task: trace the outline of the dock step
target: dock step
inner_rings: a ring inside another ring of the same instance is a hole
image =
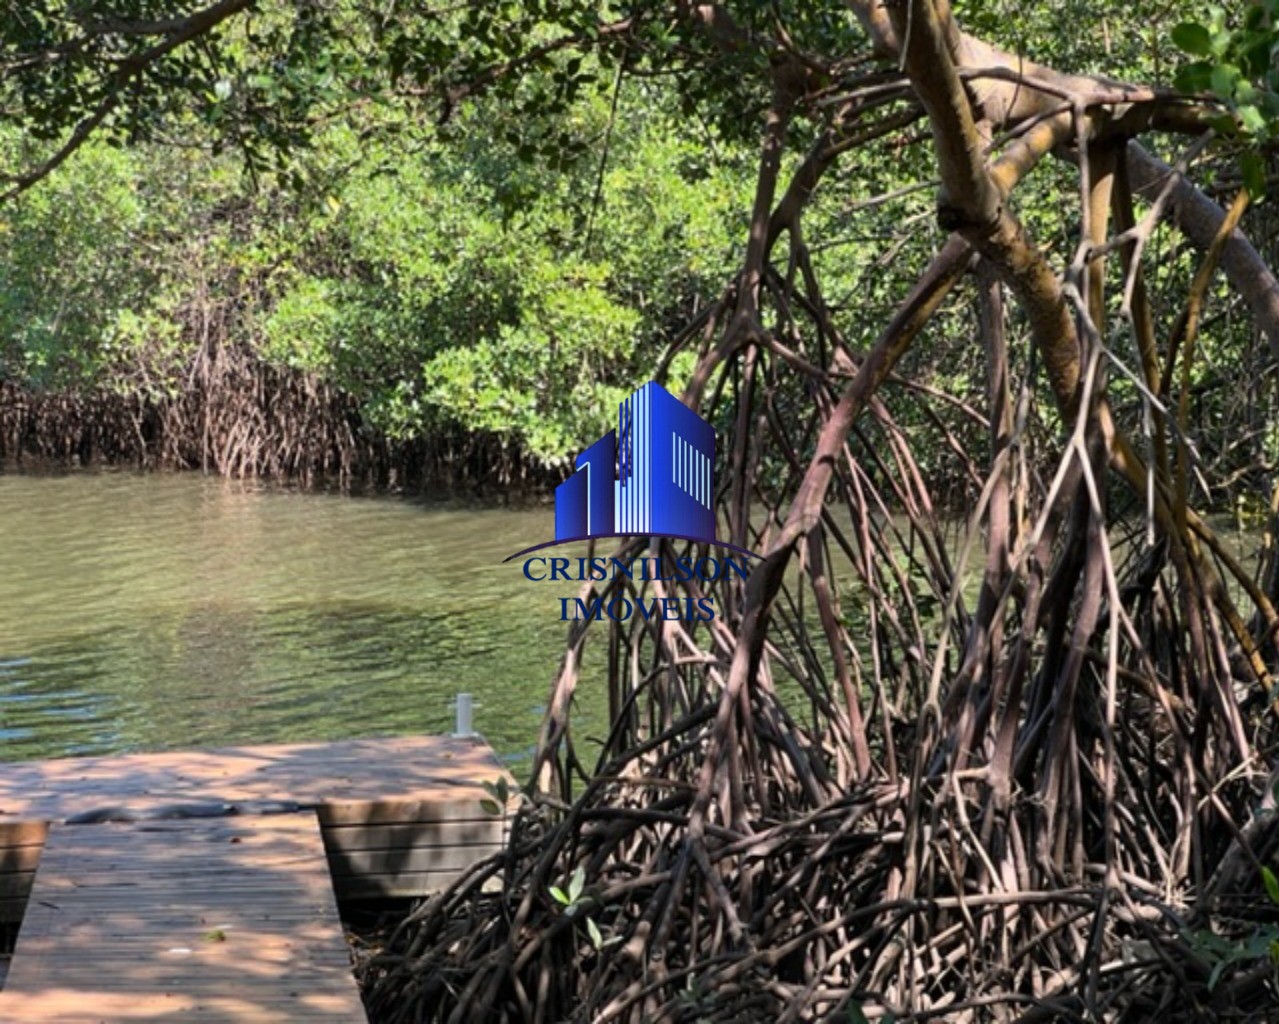
[[[269,816],[50,826],[0,1002],[0,1019],[8,1024],[43,1022],[82,1024],[172,1020],[226,1024],[363,1023],[367,1020],[356,987],[338,913],[319,823],[313,811]]]

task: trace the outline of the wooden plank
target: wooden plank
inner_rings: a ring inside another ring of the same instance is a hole
[[[246,1024],[365,1022],[340,926],[318,824],[313,813],[123,825],[52,826],[0,1004],[0,1019],[9,1024],[58,1021],[73,1024],[171,1019]]]
[[[171,752],[0,764],[0,824],[60,820],[110,807],[145,811],[162,805],[195,802],[293,801],[311,807],[339,808],[324,816],[325,823],[389,823],[423,820],[482,820],[489,816],[479,804],[488,796],[481,783],[510,777],[483,741],[434,736],[407,736],[325,743],[233,748],[201,752]]]
[[[0,876],[0,899],[26,899],[31,891],[35,874],[34,870],[24,872],[11,872]]]
[[[449,846],[374,850],[340,851],[330,853],[330,866],[335,876],[354,875],[406,874],[415,872],[460,871],[499,849],[495,844],[487,848]]]
[[[43,846],[46,840],[48,828],[46,823],[38,821],[0,821],[0,848],[6,848],[30,846]]]
[[[35,871],[40,861],[47,833],[47,824],[39,822],[0,822],[0,923],[20,922],[24,914]]]
[[[490,846],[501,843],[503,836],[502,821],[490,820],[481,822],[436,822],[362,826],[329,826],[322,829],[326,849],[331,853],[342,851],[448,846]]]
[[[19,846],[0,849],[0,876],[11,873],[34,872],[39,864],[43,850],[43,844],[32,846]]]
[[[513,781],[486,745],[479,741],[417,736],[318,744],[231,748],[208,752],[173,752],[0,765],[0,921],[21,920],[37,865],[50,872],[72,873],[95,888],[102,900],[124,905],[136,915],[164,921],[164,908],[129,908],[139,884],[172,899],[175,889],[198,887],[212,900],[259,894],[257,882],[199,867],[190,869],[177,865],[157,870],[150,860],[141,861],[141,879],[127,852],[136,840],[115,826],[99,832],[93,855],[82,858],[42,853],[49,822],[111,807],[147,816],[165,805],[276,801],[315,806],[341,897],[429,895],[452,880],[461,869],[497,848],[505,840],[510,816],[495,812],[485,782]],[[167,825],[160,821],[137,822],[135,829]]]
[[[489,823],[502,820],[503,815],[487,808],[482,801],[492,800],[486,792],[469,789],[456,788],[447,799],[379,798],[357,801],[344,800],[337,798],[325,801],[316,807],[324,827],[412,823]]]

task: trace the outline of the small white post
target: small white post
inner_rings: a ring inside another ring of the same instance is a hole
[[[470,738],[476,735],[473,730],[473,695],[469,693],[457,693],[455,702],[456,720],[454,738]]]

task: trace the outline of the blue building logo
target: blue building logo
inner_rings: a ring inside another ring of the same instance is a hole
[[[714,595],[642,593],[649,581],[732,581],[748,579],[754,552],[717,540],[713,479],[715,436],[713,427],[655,382],[648,382],[619,405],[618,425],[577,456],[574,473],[555,490],[555,538],[507,557],[509,561],[558,544],[604,537],[641,535],[664,536],[730,549],[730,555],[682,554],[650,548],[648,553],[623,557],[526,557],[522,574],[530,582],[601,583],[622,579],[640,584],[640,593],[615,591],[594,596],[560,596],[560,619],[568,621],[608,618],[620,622],[631,618],[704,622],[716,617]]]
[[[576,472],[555,490],[555,543],[613,535],[658,534],[717,543],[712,473],[715,462],[715,434],[711,425],[652,380],[620,404],[618,425],[581,453],[575,462]]]

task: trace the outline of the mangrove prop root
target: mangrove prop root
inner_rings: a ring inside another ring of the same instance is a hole
[[[1242,650],[1188,533],[1143,544],[1146,523],[1114,520],[1104,496],[1106,461],[1096,416],[1080,417],[1057,472],[1032,472],[1026,457],[1048,439],[1027,396],[1036,385],[1002,337],[1001,284],[985,273],[973,291],[987,359],[989,472],[959,531],[937,512],[884,372],[860,403],[864,414],[822,455],[830,483],[800,534],[781,528],[811,475],[813,446],[839,408],[848,373],[867,365],[815,314],[779,349],[765,342],[707,349],[705,414],[756,426],[728,436],[727,465],[752,465],[754,444],[766,448],[773,468],[725,483],[724,501],[749,488],[749,514],[734,539],[770,553],[748,583],[609,580],[593,584],[595,597],[645,599],[681,589],[713,595],[721,615],[711,622],[578,622],[553,690],[535,773],[540,788],[522,797],[508,847],[413,913],[363,971],[370,1008],[378,1021],[804,1021],[861,1019],[980,1021],[1269,1019],[1276,998],[1265,958],[1218,964],[1205,932],[1242,946],[1264,922],[1253,852],[1273,843],[1273,812],[1251,815],[1261,777],[1252,751],[1274,742],[1274,720],[1248,688],[1255,649]],[[597,754],[575,741],[570,714],[577,685],[609,686],[612,727]],[[760,308],[820,309],[806,275],[764,277]],[[763,631],[759,659],[734,679],[747,629]],[[674,557],[693,549],[657,540],[648,552]],[[585,882],[567,906],[551,890],[567,894],[578,870]],[[1194,902],[1202,886],[1212,891],[1212,912]],[[796,375],[797,354],[815,371]]]
[[[366,423],[356,398],[306,373],[266,363],[247,346],[229,341],[234,325],[224,323],[209,329],[208,336],[175,371],[186,384],[171,390],[139,384],[138,377],[155,372],[140,355],[138,365],[113,367],[113,378],[94,390],[37,391],[0,378],[0,462],[77,466],[132,464],[142,468],[193,469],[230,478],[272,478],[310,485],[399,487],[435,484],[458,490],[492,487],[503,493],[531,490],[547,483],[547,473],[502,439],[441,428],[429,439],[392,441]]]
[[[869,351],[853,351],[839,332],[800,227],[807,202],[842,152],[831,133],[782,188],[776,149],[794,111],[787,95],[776,97],[764,137],[751,238],[741,272],[675,347],[701,346],[685,398],[724,430],[718,508],[732,543],[764,553],[747,580],[602,580],[584,589],[599,600],[711,596],[719,613],[711,622],[574,622],[507,848],[416,909],[361,973],[377,1021],[627,1022],[884,1020],[957,1022],[1279,1020],[1275,968],[1257,942],[1269,926],[1259,870],[1279,843],[1265,752],[1275,750],[1273,587],[1257,585],[1188,504],[1189,435],[1179,348],[1149,316],[1123,139],[1092,139],[1083,107],[1047,115],[985,165],[966,115],[956,123],[949,171],[981,182],[990,217],[972,217],[944,244]],[[1003,197],[1042,155],[1074,140],[1084,243],[1061,276],[1015,221]],[[909,378],[923,333],[945,301],[967,303],[984,409]],[[1114,348],[1105,344],[1108,305],[1121,299],[1136,331],[1147,428],[1141,444],[1111,398]],[[945,43],[946,21],[919,24],[904,69],[935,107],[969,102],[956,82],[929,79]],[[577,687],[606,687],[612,723],[598,746],[582,744],[571,725]],[[954,452],[968,486],[943,514],[921,460],[930,447]],[[1183,293],[1193,322],[1232,216]],[[697,555],[690,544],[634,540],[622,554]],[[1118,250],[1126,287],[1108,299],[1101,259]]]

